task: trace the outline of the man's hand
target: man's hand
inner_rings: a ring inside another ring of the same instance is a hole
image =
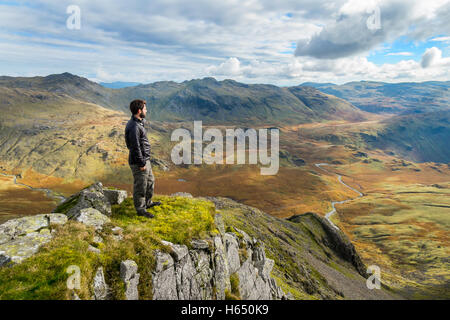
[[[146,170],[146,166],[142,167],[140,167],[141,172],[142,171],[145,171]]]

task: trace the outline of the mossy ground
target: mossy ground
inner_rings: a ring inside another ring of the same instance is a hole
[[[95,244],[93,240],[95,233],[93,229],[75,221],[71,221],[63,226],[56,227],[56,231],[53,239],[41,248],[37,254],[20,264],[7,268],[0,269],[0,300],[45,299],[70,299],[72,292],[67,287],[67,280],[70,275],[66,272],[68,267],[72,265],[78,266],[81,271],[81,287],[75,291],[81,299],[91,299],[93,294],[91,286],[93,278],[98,267],[102,265],[113,299],[120,299],[124,297],[124,286],[119,275],[121,261],[129,259],[136,261],[140,275],[139,293],[141,299],[152,299],[151,273],[155,266],[154,250],[158,249],[168,252],[169,248],[165,247],[160,240],[164,240],[181,244],[189,244],[190,240],[196,238],[201,238],[218,233],[214,226],[214,204],[208,201],[181,197],[155,196],[153,200],[162,202],[161,206],[149,209],[155,216],[154,220],[137,216],[133,206],[132,198],[127,198],[122,204],[112,206],[112,212],[111,223],[104,226],[101,236],[104,240],[102,244]],[[123,227],[123,239],[117,242],[111,230],[115,226]],[[90,244],[102,249],[100,254],[96,254],[87,250]]]

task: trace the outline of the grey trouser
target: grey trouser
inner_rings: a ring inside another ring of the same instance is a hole
[[[150,160],[146,160],[146,170],[141,171],[139,165],[130,165],[133,175],[134,180],[133,189],[133,197],[134,205],[136,210],[141,209],[146,209],[146,204],[150,204],[154,191],[154,187],[155,181],[152,169]]]

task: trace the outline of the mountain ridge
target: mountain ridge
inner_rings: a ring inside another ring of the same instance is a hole
[[[130,100],[141,98],[147,100],[151,115],[155,120],[172,121],[184,121],[201,120],[211,123],[225,122],[232,123],[278,123],[282,122],[299,123],[318,121],[342,119],[351,120],[361,120],[365,118],[365,114],[346,101],[320,92],[314,89],[305,89],[301,87],[292,87],[286,88],[268,84],[245,84],[229,79],[218,81],[211,77],[200,79],[187,80],[181,83],[170,81],[160,81],[153,83],[117,89],[106,88],[85,78],[66,73],[39,77],[26,78],[22,77],[0,77],[0,87],[32,90],[44,93],[64,94],[73,98],[92,103],[117,111],[129,112],[128,107]]]

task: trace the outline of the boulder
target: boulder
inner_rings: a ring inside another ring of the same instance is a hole
[[[2,251],[1,253],[0,251],[0,267],[4,266],[11,262],[11,258],[7,255],[6,254],[6,253]]]
[[[20,236],[23,236],[29,233],[35,232],[45,228],[49,228],[51,224],[65,224],[67,221],[67,217],[61,214],[39,214],[37,215],[24,217],[10,220],[1,225],[0,226],[0,244],[10,241]]]
[[[157,250],[155,253],[156,262],[156,266],[152,277],[153,299],[156,300],[177,300],[178,296],[176,288],[176,278],[173,258],[168,254]]]
[[[0,251],[5,252],[5,255],[9,256],[13,263],[21,263],[25,259],[35,254],[42,245],[48,242],[51,238],[51,234],[49,229],[42,229],[41,231],[28,233],[28,234],[16,237],[15,239],[0,245]]]
[[[232,233],[225,233],[224,238],[225,244],[225,248],[227,257],[229,273],[232,274],[238,271],[239,267],[240,269],[239,246],[238,241],[236,236]]]
[[[97,230],[101,230],[104,224],[110,222],[110,219],[99,211],[93,208],[84,208],[86,209],[81,209],[73,218],[74,220],[82,223],[86,225],[94,227]]]
[[[50,230],[51,225],[59,224],[63,224],[67,222],[67,216],[60,214],[41,214],[33,216],[29,216],[21,218],[9,220],[0,226],[0,266],[5,265],[10,262],[15,263],[20,263],[25,259],[35,254],[41,246],[49,241],[52,237]]]
[[[121,261],[120,270],[120,276],[122,280],[125,284],[125,296],[126,300],[139,300],[138,286],[139,282],[140,274],[137,273],[138,267],[136,263],[132,260]]]
[[[109,297],[109,288],[105,280],[103,269],[102,267],[98,267],[97,271],[93,280],[93,286],[92,284],[94,295],[93,299],[98,300],[107,300]]]
[[[108,200],[111,205],[119,204],[123,202],[127,197],[127,191],[125,190],[119,190],[103,189],[103,192],[105,196]]]
[[[222,238],[217,235],[214,239],[214,247],[215,245],[214,258],[215,269],[214,272],[214,282],[216,289],[216,298],[219,300],[225,300],[225,291],[231,289],[230,279],[230,275],[228,267],[228,262],[224,246],[223,245]]]
[[[93,208],[97,210],[103,214],[107,216],[111,216],[111,205],[109,199],[105,196],[101,182],[97,182],[75,194],[68,198],[59,205],[53,212],[65,213],[69,218],[73,218],[77,216],[82,209]]]
[[[195,239],[191,241],[191,246],[193,249],[200,250],[207,250],[209,249],[209,245],[207,241],[203,240],[199,240]]]
[[[171,196],[180,197],[193,198],[192,194],[184,192],[177,192],[170,195]]]
[[[261,277],[259,275],[258,269],[248,260],[243,263],[243,264],[237,273],[239,278],[239,290],[242,300],[271,300],[272,298],[271,289],[269,283],[267,282]]]

